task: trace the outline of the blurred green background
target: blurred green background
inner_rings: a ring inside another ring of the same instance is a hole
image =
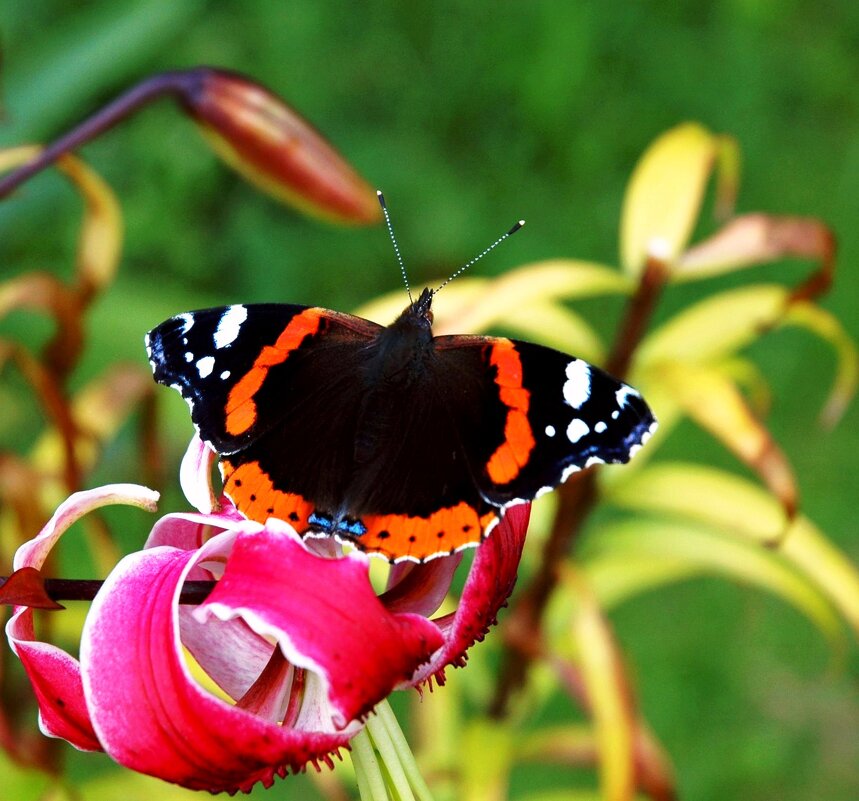
[[[48,140],[148,73],[206,63],[244,71],[282,95],[319,128],[374,186],[384,188],[414,285],[452,271],[522,216],[528,227],[476,269],[485,276],[544,257],[575,257],[616,264],[619,206],[629,172],[646,145],[663,130],[689,118],[737,137],[744,157],[739,210],[818,216],[833,226],[841,244],[835,290],[822,302],[859,338],[859,277],[859,5],[853,0],[812,3],[787,0],[544,2],[276,2],[89,2],[31,0],[0,6],[0,38],[3,53],[1,146]],[[626,606],[613,616],[639,690],[644,712],[675,761],[681,797],[690,801],[859,798],[859,671],[855,652],[835,666],[819,634],[793,611],[750,589],[709,579],[672,588]],[[142,334],[170,314],[205,305],[270,300],[317,304],[347,310],[401,283],[384,229],[338,229],[297,216],[251,188],[215,160],[192,126],[167,102],[153,107],[85,149],[84,155],[114,187],[124,208],[127,237],[120,277],[89,317],[91,344],[76,381],[82,383],[115,358],[145,363]],[[833,433],[815,427],[834,364],[827,347],[799,333],[785,332],[767,337],[754,351],[774,391],[770,425],[797,469],[804,511],[859,562],[856,513],[859,418],[855,404]],[[34,269],[70,271],[79,216],[78,201],[58,178],[46,173],[0,208],[0,276]],[[718,286],[808,273],[809,264],[788,264],[671,290],[658,319]],[[681,428],[666,452],[733,466],[731,458],[690,426]],[[163,400],[170,413],[171,459],[178,459],[191,428],[179,396]],[[140,480],[122,441],[107,456],[100,480]],[[20,446],[38,426],[37,411],[10,406],[16,425],[3,428]],[[591,301],[585,309],[607,334],[620,307]],[[513,793],[553,784],[552,774],[515,773]],[[313,790],[301,779],[278,783],[270,798],[302,797]],[[25,319],[6,322],[34,339],[45,333]],[[97,757],[84,757],[75,771],[105,769]]]

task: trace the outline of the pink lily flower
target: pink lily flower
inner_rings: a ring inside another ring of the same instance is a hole
[[[224,498],[218,511],[209,508],[213,495],[207,481],[210,458],[195,440],[182,466],[183,487],[202,512],[166,515],[156,523],[143,550],[125,557],[111,572],[93,602],[82,633],[79,659],[37,637],[31,608],[17,607],[6,628],[10,644],[24,665],[39,701],[41,731],[85,750],[103,750],[124,766],[194,789],[246,791],[259,781],[268,787],[276,777],[330,760],[361,728],[367,715],[395,688],[415,686],[435,676],[441,683],[446,666],[464,664],[468,647],[485,634],[512,589],[527,525],[529,507],[514,507],[478,550],[456,613],[429,620],[444,598],[461,556],[392,568],[386,592],[377,597],[368,578],[368,557],[355,552],[343,555],[331,541],[303,542],[287,524],[271,518],[264,526],[243,519]],[[52,548],[73,522],[96,507],[119,502],[154,510],[158,494],[137,485],[113,485],[75,494],[63,503],[39,535],[19,548],[13,567],[41,567]],[[181,605],[178,598],[185,580],[217,580],[211,594],[199,606]],[[191,658],[207,678],[202,686]]]

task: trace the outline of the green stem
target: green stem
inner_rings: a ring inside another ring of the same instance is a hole
[[[384,701],[376,707],[376,714],[385,727],[398,756],[399,762],[405,773],[410,786],[416,795],[419,801],[434,801],[433,796],[420,771],[412,751],[392,709],[387,701]]]
[[[368,733],[371,741],[379,753],[383,767],[387,770],[391,784],[400,801],[416,801],[398,756],[397,749],[390,736],[383,720],[380,719],[379,715],[374,713],[368,720],[365,729]],[[382,705],[387,703],[382,701]]]
[[[360,731],[350,742],[350,755],[354,768],[361,801],[389,801],[389,797],[386,789],[384,780],[375,751],[368,732],[366,728]]]

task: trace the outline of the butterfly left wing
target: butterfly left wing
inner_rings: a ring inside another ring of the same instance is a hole
[[[169,319],[149,332],[145,341],[155,380],[179,391],[190,407],[193,422],[202,437],[222,456],[237,453],[265,435],[293,410],[291,403],[305,390],[295,374],[306,364],[308,353],[324,351],[339,353],[373,339],[381,327],[363,319],[319,308],[284,304],[249,304],[207,309],[185,313]],[[342,365],[341,371],[331,370],[329,382],[348,379],[349,362],[335,357],[329,360],[333,366]],[[313,378],[325,380],[325,370],[317,370]]]

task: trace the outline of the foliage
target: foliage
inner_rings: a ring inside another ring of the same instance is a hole
[[[144,3],[119,13],[99,2],[50,41],[34,36],[29,65],[15,66],[26,21],[12,16],[5,101],[14,123],[9,144],[71,124],[92,99],[176,58],[232,64],[283,88],[388,192],[406,253],[423,253],[412,272],[426,279],[477,248],[491,228],[523,213],[530,225],[507,252],[541,268],[489,282],[460,279],[437,302],[466,331],[496,326],[601,360],[616,308],[601,298],[634,291],[635,247],[623,250],[625,273],[604,269],[624,170],[649,136],[690,114],[737,133],[748,161],[747,205],[820,214],[843,232],[841,288],[828,302],[850,326],[856,243],[849,209],[857,168],[847,146],[855,117],[848,43],[858,19],[846,4],[819,12],[735,2],[706,14],[700,7],[575,9],[558,4],[496,20],[482,34],[464,7],[447,23],[430,13],[384,19],[370,8],[364,41],[349,37],[353,22],[298,2],[282,30],[260,27],[270,12],[255,7],[241,15],[188,2],[165,12]],[[852,569],[805,515],[806,510],[849,552],[856,426],[817,433],[810,413],[831,373],[829,354],[782,328],[804,326],[836,346],[840,366],[824,415],[831,425],[849,394],[856,357],[836,318],[812,304],[779,285],[754,285],[738,271],[692,287],[693,267],[709,264],[705,242],[727,254],[738,230],[743,254],[826,256],[824,229],[812,221],[806,251],[773,247],[773,217],[742,216],[718,238],[687,197],[684,222],[699,244],[687,249],[680,233],[666,254],[678,258],[674,285],[655,314],[656,326],[633,358],[631,376],[652,399],[662,420],[664,460],[600,484],[605,500],[634,516],[600,511],[547,612],[547,643],[566,659],[566,668],[539,666],[506,728],[476,720],[456,739],[456,717],[487,706],[496,664],[491,644],[419,708],[425,772],[439,789],[458,765],[466,787],[485,792],[487,752],[498,758],[492,776],[504,782],[504,755],[514,760],[511,798],[581,779],[559,767],[593,760],[596,729],[571,723],[550,671],[580,691],[586,651],[571,652],[571,630],[625,646],[641,706],[675,760],[684,798],[716,798],[751,792],[784,798],[853,796],[856,775],[826,732],[842,731],[842,709],[824,697],[840,685],[845,710],[852,701],[843,680],[817,677],[821,650],[798,621],[752,594],[704,582],[668,587],[669,582],[715,573],[766,587],[804,612],[844,657],[844,625],[857,625]],[[73,396],[119,355],[136,359],[138,375],[145,376],[139,333],[172,312],[216,302],[278,299],[345,307],[397,278],[379,232],[343,234],[286,219],[214,168],[159,111],[89,151],[122,194],[129,234],[126,264],[113,291],[90,311],[91,348],[68,381]],[[47,179],[0,209],[6,261],[18,275],[35,264],[54,268],[68,248],[70,210]],[[779,468],[763,474],[780,501],[756,484],[751,470],[728,476],[733,460],[684,421],[701,406],[701,381],[734,409],[727,419],[706,418],[717,437],[741,429],[732,446],[749,464]],[[4,389],[5,438],[26,453],[35,445],[39,421],[16,383]],[[94,466],[98,473],[133,478],[129,425],[102,434],[110,448]],[[186,408],[167,402],[166,450],[174,462],[187,432]],[[623,787],[629,734],[601,745],[615,767],[614,787]],[[38,353],[44,330],[13,314],[6,329]],[[535,524],[523,579],[533,576],[552,512],[547,508],[542,526]],[[194,31],[176,52],[153,55],[170,30]],[[588,259],[563,289],[569,261],[544,257],[574,251]],[[791,518],[792,479],[780,451],[790,454],[803,495]],[[714,144],[708,131],[685,128],[701,151]],[[600,719],[629,718],[630,705],[609,705]],[[666,590],[620,607],[622,601],[660,583]],[[755,422],[773,406],[769,424],[782,449]],[[612,638],[593,602],[608,611],[619,634]],[[554,780],[522,765],[551,761]],[[780,268],[796,288],[800,267],[789,263]],[[12,486],[32,489],[32,474],[21,474]],[[808,732],[819,732],[819,746],[803,748]],[[848,678],[855,674],[853,648],[846,649]],[[660,749],[652,747],[651,765],[665,765]],[[758,342],[760,318],[773,330]]]

